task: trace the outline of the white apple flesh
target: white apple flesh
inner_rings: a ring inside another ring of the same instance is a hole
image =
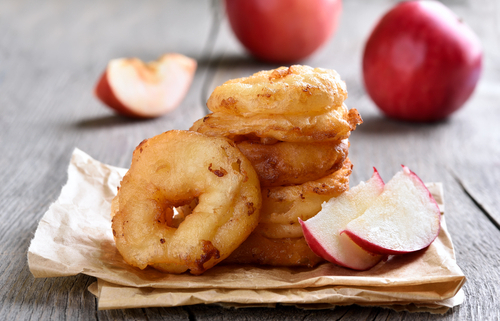
[[[119,113],[128,116],[142,118],[151,118],[160,116],[173,110],[179,105],[187,93],[192,81],[197,64],[195,60],[180,54],[165,54],[157,60],[147,63],[135,58],[123,58],[111,60],[108,64],[107,68],[101,77],[95,89],[95,95],[105,104]]]
[[[358,245],[368,251],[381,254],[402,254],[417,251],[425,248],[430,245],[439,234],[441,214],[438,205],[424,184],[415,174],[404,165],[402,171],[398,172],[385,186],[383,192],[367,210],[359,217],[349,222],[341,233],[347,235]]]
[[[340,233],[349,222],[362,215],[382,192],[384,188],[384,184],[376,169],[371,177],[366,183],[362,182],[350,190],[335,198],[330,199],[328,202],[323,203],[321,211],[315,216],[305,221],[299,220],[303,231],[304,236],[309,246],[314,253],[330,262],[356,270],[365,270],[369,269],[378,263],[384,257],[369,252],[360,247],[356,244],[346,235]]]

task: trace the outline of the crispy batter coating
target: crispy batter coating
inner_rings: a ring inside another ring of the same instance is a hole
[[[299,65],[295,65],[288,68],[282,67],[272,70],[259,72],[249,77],[230,80],[215,89],[206,104],[212,113],[194,123],[190,130],[201,132],[209,136],[224,136],[234,140],[240,140],[239,136],[255,136],[261,138],[271,138],[287,142],[305,142],[338,141],[348,138],[351,131],[355,129],[357,125],[362,123],[361,115],[354,109],[348,110],[344,103],[347,96],[345,84],[334,70],[330,70]]]
[[[337,141],[348,138],[357,125],[362,123],[362,119],[356,109],[347,110],[347,106],[343,105],[340,107],[322,114],[285,114],[279,115],[269,114],[255,115],[247,117],[239,115],[222,113],[212,113],[197,121],[193,125],[190,130],[199,132],[211,136],[224,136],[236,141],[242,140],[240,136],[250,136],[262,138],[273,138],[280,141],[293,142],[314,142]]]
[[[278,142],[270,144],[266,144],[255,140],[244,140],[246,141],[236,142],[237,146],[250,161],[258,174],[261,185],[265,187],[298,184],[302,184],[309,181],[317,180],[334,172],[341,168],[348,154],[348,141],[341,141],[321,143],[300,143]]]
[[[338,196],[349,189],[349,177],[352,171],[352,165],[348,157],[344,162],[341,169],[323,178],[314,181],[310,181],[300,185],[273,187],[262,188],[262,205],[260,217],[260,222],[264,223],[285,224],[293,224],[298,223],[298,217],[304,221],[317,214],[321,209],[321,204],[325,201]]]
[[[189,269],[192,274],[200,274],[225,258],[244,241],[258,223],[261,200],[260,185],[253,167],[232,142],[226,139],[209,137],[195,132],[172,130],[144,141],[135,149],[131,166],[121,183],[117,198],[112,207],[113,214],[112,227],[117,248],[127,263],[142,269],[149,265],[170,273],[180,273]],[[173,219],[173,207],[188,207],[185,218],[180,224]],[[199,201],[190,214],[194,199]]]
[[[322,68],[312,68],[308,66],[295,65],[287,68],[281,67],[273,70],[261,71],[249,77],[230,80],[215,89],[207,101],[207,107],[213,112],[219,112],[247,117],[259,114],[279,114],[294,115],[308,113],[324,113],[341,107],[347,96],[346,86],[336,71]]]
[[[300,223],[283,224],[277,223],[267,223],[261,222],[252,233],[262,234],[261,235],[271,239],[295,238],[299,238],[304,236]]]
[[[241,246],[236,249],[223,263],[226,264],[255,264],[275,266],[303,266],[312,267],[324,260],[312,252],[305,240],[304,237],[294,238],[270,239],[260,234],[252,233]]]

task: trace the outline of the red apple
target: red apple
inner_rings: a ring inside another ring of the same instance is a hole
[[[123,58],[111,60],[95,88],[95,95],[105,104],[119,113],[128,116],[142,118],[148,118],[157,117],[169,112],[176,108],[185,96],[191,84],[197,64],[195,60],[180,54],[167,54],[154,61],[145,63],[136,58]]]
[[[256,57],[262,60],[275,63],[291,63],[299,61],[309,56],[314,52],[332,36],[338,25],[342,7],[341,0],[225,0],[226,11],[232,28],[236,36],[246,49]]]
[[[402,254],[420,250],[430,245],[439,234],[441,214],[438,205],[427,188],[417,175],[404,166],[403,170],[397,173],[384,187],[383,191],[363,214],[348,223],[340,234],[344,233],[362,248],[369,252],[381,254]]]
[[[480,76],[482,60],[482,50],[480,42],[472,30],[444,5],[436,1],[410,1],[399,3],[380,20],[370,35],[365,47],[363,59],[363,73],[365,85],[368,93],[379,108],[389,117],[400,120],[425,122],[442,120],[461,107],[473,92]]]

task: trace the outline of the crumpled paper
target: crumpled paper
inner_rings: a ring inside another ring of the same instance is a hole
[[[75,275],[82,273],[99,279],[88,288],[98,299],[99,309],[133,308],[144,307],[165,307],[198,304],[202,303],[236,307],[261,306],[273,306],[278,303],[295,305],[304,308],[323,308],[352,304],[390,307],[397,310],[420,311],[443,313],[452,307],[461,304],[465,298],[461,288],[466,278],[456,263],[452,242],[446,227],[445,216],[442,217],[442,229],[437,239],[427,249],[413,253],[391,257],[368,271],[354,271],[328,263],[321,264],[314,268],[282,268],[245,265],[218,265],[199,276],[166,274],[150,268],[140,270],[125,263],[115,247],[111,229],[110,205],[126,169],[102,164],[80,150],[75,149],[68,170],[68,181],[57,200],[42,217],[28,251],[28,262],[30,270],[35,277],[55,277]],[[427,186],[444,212],[442,184],[431,183]]]

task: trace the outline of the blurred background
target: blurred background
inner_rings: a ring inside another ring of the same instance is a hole
[[[0,52],[2,64],[0,72],[0,104],[3,131],[12,131],[13,138],[19,140],[41,140],[38,153],[45,156],[48,145],[54,149],[47,158],[55,154],[67,160],[73,147],[77,146],[103,161],[125,167],[129,164],[131,151],[142,139],[172,128],[186,129],[206,113],[205,102],[212,90],[228,79],[247,76],[260,70],[274,68],[284,64],[263,62],[252,57],[239,42],[232,31],[221,1],[176,1],[172,0],[135,2],[134,1],[75,1],[5,1],[0,4],[0,28],[3,32]],[[338,26],[334,34],[310,56],[297,62],[315,67],[336,69],[346,82],[349,94],[347,105],[360,111],[366,123],[352,135],[368,135],[376,133],[381,139],[393,130],[428,135],[432,132],[440,132],[435,137],[442,140],[441,144],[455,148],[446,137],[446,128],[459,125],[468,114],[489,113],[489,106],[484,102],[497,94],[499,83],[500,40],[498,19],[500,10],[497,1],[488,0],[476,1],[455,0],[442,2],[469,25],[482,41],[484,52],[482,75],[475,92],[462,108],[443,124],[417,126],[387,120],[366,93],[362,75],[362,53],[369,34],[379,19],[399,1],[344,1]],[[166,52],[180,53],[196,60],[198,64],[195,77],[187,95],[178,108],[163,117],[140,121],[118,116],[93,95],[94,87],[110,60],[122,57],[136,57],[144,61],[154,60]],[[4,150],[4,159],[16,159],[19,154],[36,152],[23,150],[20,144],[13,150]],[[463,128],[462,144],[478,145],[471,134],[475,128]],[[50,128],[42,136],[31,128],[34,124]],[[70,140],[61,146],[52,136],[63,134]],[[484,118],[478,126],[491,126],[492,118]],[[407,144],[406,140],[400,142],[396,139],[387,144]],[[24,125],[26,130],[15,130]]]

